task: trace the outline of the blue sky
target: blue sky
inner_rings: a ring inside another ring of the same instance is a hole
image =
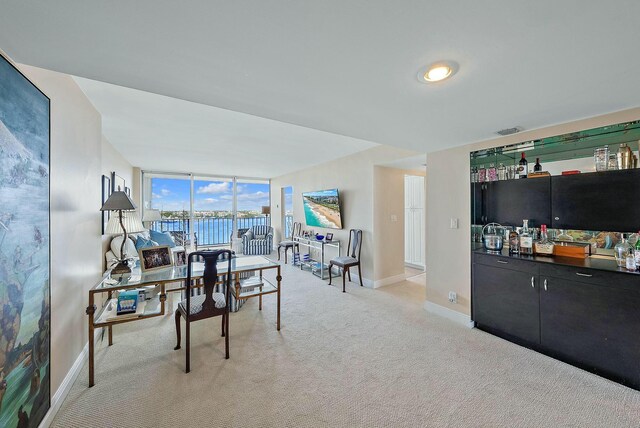
[[[152,208],[172,211],[179,210],[189,210],[190,181],[186,179],[152,178]],[[231,181],[210,181],[194,180],[194,211],[223,210],[231,211],[233,200],[233,185]],[[269,183],[242,183],[237,183],[238,191],[238,211],[251,210],[260,211],[262,206],[269,205]]]

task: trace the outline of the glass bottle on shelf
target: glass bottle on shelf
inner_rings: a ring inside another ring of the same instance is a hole
[[[527,178],[528,172],[528,162],[525,157],[525,152],[521,152],[521,158],[518,165],[518,178]]]
[[[473,183],[477,182],[477,168],[475,167],[471,167],[470,174],[471,183]]]
[[[574,238],[568,234],[566,230],[564,229],[559,229],[560,234],[557,236],[555,240],[557,241],[566,242],[573,242],[574,240]]]
[[[497,171],[498,176],[498,180],[502,181],[507,179],[507,169],[503,163],[500,163],[498,168]]]
[[[523,226],[520,235],[520,253],[526,255],[533,255],[533,239],[530,229],[529,231],[528,221],[526,218],[523,222]]]
[[[539,161],[539,158],[536,158],[536,162],[534,166],[534,172],[540,172],[542,171],[542,167]]]
[[[487,170],[487,181],[497,181],[497,171],[494,164],[492,163],[490,163],[490,165],[488,169]]]
[[[543,224],[540,230],[540,239],[534,245],[536,254],[546,256],[552,256],[553,254],[554,246],[553,242],[548,239],[548,235],[547,226]]]
[[[594,150],[594,160],[596,171],[606,171],[611,168],[609,167],[610,159],[609,147],[606,145],[603,147],[599,147]]]
[[[509,254],[519,254],[520,252],[520,241],[518,232],[515,230],[513,230],[509,232]]]
[[[478,171],[478,182],[483,183],[486,181],[486,170],[484,166],[485,165],[480,165],[480,167]]]
[[[632,246],[628,243],[624,233],[621,233],[621,241],[615,246],[614,251],[615,256],[618,267],[626,267],[626,261],[627,257],[632,250]]]

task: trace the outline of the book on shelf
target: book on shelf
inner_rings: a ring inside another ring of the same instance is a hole
[[[132,313],[136,312],[138,306],[139,292],[136,288],[135,290],[130,290],[122,291],[118,294],[117,301],[117,314],[120,315]]]
[[[240,289],[243,291],[251,291],[258,287],[260,287],[264,285],[264,283],[261,277],[255,276],[253,276],[248,278],[240,280]]]
[[[118,314],[117,310],[118,300],[117,298],[113,298],[108,302],[106,306],[103,314],[100,318],[105,321],[111,321],[127,319],[134,318],[144,315],[146,305],[147,301],[140,302],[137,306],[135,312],[131,312],[122,314]]]

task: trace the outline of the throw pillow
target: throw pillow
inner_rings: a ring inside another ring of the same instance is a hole
[[[143,248],[158,246],[158,243],[150,239],[146,239],[141,236],[138,236],[135,246],[138,251]]]
[[[150,232],[150,239],[154,241],[159,245],[163,246],[166,245],[172,248],[177,246],[169,232],[159,232],[152,230]]]
[[[113,238],[110,244],[110,247],[116,258],[121,259],[120,253],[120,249],[124,236],[125,235],[120,235]],[[128,258],[137,257],[138,255],[135,244],[128,236],[124,248],[124,252]]]

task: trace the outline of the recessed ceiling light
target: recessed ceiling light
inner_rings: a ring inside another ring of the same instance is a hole
[[[446,79],[452,76],[457,70],[457,64],[453,62],[447,61],[439,61],[421,69],[418,73],[418,80],[423,83],[433,83],[441,81]]]

